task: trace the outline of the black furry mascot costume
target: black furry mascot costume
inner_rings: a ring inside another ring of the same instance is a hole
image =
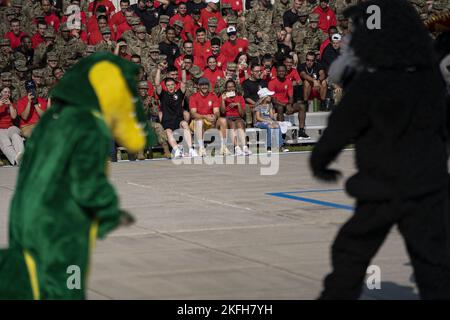
[[[368,0],[346,10],[345,15],[353,20],[354,28],[347,48],[349,65],[338,73],[345,92],[341,102],[331,114],[328,127],[312,153],[310,163],[314,176],[322,180],[335,181],[341,173],[328,167],[346,145],[354,142],[356,151],[356,161],[358,172],[346,182],[346,191],[357,200],[354,214],[340,230],[332,247],[332,273],[325,278],[321,299],[356,299],[360,296],[367,268],[393,226],[397,226],[405,242],[413,267],[421,299],[450,299],[449,266],[449,225],[447,169],[445,88],[433,52],[432,39],[413,7],[406,0]],[[369,16],[367,8],[376,4],[381,10],[381,29],[370,30],[367,26]]]

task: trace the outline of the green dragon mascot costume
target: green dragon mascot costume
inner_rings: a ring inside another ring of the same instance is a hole
[[[39,122],[27,144],[10,210],[9,229],[9,248],[0,252],[0,299],[84,299],[89,269],[89,260],[97,237],[101,238],[121,224],[132,222],[131,216],[119,209],[117,196],[106,175],[107,162],[113,139],[133,153],[144,149],[147,143],[152,144],[155,137],[146,124],[142,107],[136,89],[137,66],[109,53],[96,53],[79,61],[63,78],[51,93],[52,105]],[[69,266],[77,266],[81,272],[81,289],[68,289]]]

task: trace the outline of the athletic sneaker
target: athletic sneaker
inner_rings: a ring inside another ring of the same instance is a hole
[[[236,146],[235,149],[235,154],[236,156],[240,156],[244,155],[244,153],[240,147],[238,146]]]
[[[249,146],[244,146],[243,149],[244,154],[247,156],[247,155],[251,155],[252,153],[252,151],[247,147]]]
[[[182,153],[180,149],[178,148],[176,149],[175,149],[171,152],[173,152],[173,157],[174,159],[179,158],[183,157],[182,156]]]
[[[206,157],[207,155],[206,151],[204,147],[200,147],[198,153],[198,155],[202,157]]]
[[[228,148],[224,145],[223,144],[220,150],[219,154],[225,156],[230,155],[230,150],[229,152]]]
[[[298,137],[300,140],[303,139],[310,139],[310,136],[307,135],[304,128],[300,128],[298,132]]]
[[[198,157],[199,155],[195,149],[193,148],[192,147],[189,151],[189,157]]]

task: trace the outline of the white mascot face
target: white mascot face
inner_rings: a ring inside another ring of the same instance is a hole
[[[449,54],[441,61],[440,65],[440,69],[444,79],[449,87],[450,85],[450,54]]]

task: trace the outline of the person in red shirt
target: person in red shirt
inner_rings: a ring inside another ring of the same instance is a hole
[[[226,3],[231,5],[231,9],[236,12],[237,12],[239,16],[242,14],[244,8],[242,0],[222,0],[221,5],[222,3],[222,6]]]
[[[207,59],[207,67],[204,71],[204,75],[203,76],[208,79],[211,84],[211,87],[214,88],[217,81],[218,80],[224,77],[224,73],[221,69],[217,68],[217,61],[215,57],[211,55]]]
[[[103,38],[100,30],[105,29],[108,27],[107,16],[103,15],[99,15],[97,19],[97,29],[93,30],[89,33],[88,44],[91,45],[96,45],[100,42],[101,42]],[[112,40],[116,39],[115,35],[111,29],[113,28],[109,28],[109,29],[111,33],[111,40]]]
[[[132,27],[136,20],[140,20],[135,14],[131,7],[125,11],[125,22],[124,22],[117,27],[117,31],[116,36],[118,38],[120,38],[124,32],[131,30],[132,30]]]
[[[324,33],[328,32],[329,28],[332,26],[336,26],[337,22],[335,14],[332,9],[329,8],[329,0],[320,0],[320,5],[314,9],[312,13],[316,13],[319,14],[319,27]]]
[[[228,61],[234,61],[239,53],[244,52],[245,54],[248,50],[248,41],[244,39],[238,39],[237,35],[237,31],[235,27],[231,26],[227,28],[228,41],[225,42],[220,50],[227,60]]]
[[[240,52],[234,61],[237,64],[238,68],[238,72],[239,80],[241,84],[247,79],[248,79],[251,72],[251,70],[248,64],[250,60],[249,56],[248,54],[244,52]]]
[[[41,20],[37,24],[37,32],[33,35],[31,39],[32,41],[32,45],[33,49],[36,49],[37,46],[42,43],[45,42],[44,35],[45,31],[47,30],[47,26],[46,22]]]
[[[308,139],[309,137],[305,131],[305,122],[306,108],[304,103],[294,103],[294,97],[293,82],[287,78],[286,79],[287,70],[285,65],[279,65],[276,70],[277,70],[277,77],[269,82],[268,89],[275,93],[272,99],[274,107],[277,112],[277,121],[284,121],[284,113],[291,114],[298,112],[299,126],[299,131],[298,136],[302,139]]]
[[[196,40],[194,43],[194,55],[200,59],[201,59],[206,62],[206,58],[210,55],[211,49],[211,42],[206,40],[206,30],[203,28],[198,28],[196,32]]]
[[[211,42],[211,56],[215,57],[217,62],[217,68],[223,71],[226,67],[227,61],[225,57],[221,52],[221,40],[217,38],[213,38],[210,42]],[[210,56],[206,57],[207,58]]]
[[[10,39],[11,47],[13,50],[17,48],[21,43],[21,38],[27,34],[23,32],[19,29],[21,29],[20,22],[18,19],[14,19],[10,21],[10,31],[6,33],[5,32],[4,38]]]
[[[245,123],[243,119],[245,116],[245,101],[243,97],[237,93],[235,82],[232,80],[228,80],[225,85],[225,91],[221,96],[221,105],[220,110],[221,114],[226,120],[231,141],[233,142],[235,155],[239,156],[242,155],[250,155],[250,151],[246,145],[245,126]]]
[[[114,29],[114,32],[118,32],[117,31],[118,26],[126,21],[125,13],[126,11],[130,6],[130,0],[121,0],[120,3],[120,11],[114,14],[113,15],[110,20],[110,22]]]
[[[46,110],[47,108],[47,101],[44,99],[36,95],[36,85],[33,80],[28,80],[25,84],[27,92],[27,95],[19,99],[17,103],[17,111],[19,116],[21,120],[20,127],[22,134],[26,139],[30,137],[34,128]]]
[[[107,16],[109,16],[116,11],[116,9],[113,3],[109,0],[95,0],[91,2],[90,3],[88,7],[88,13],[89,17],[94,16],[96,15],[97,9],[98,7],[102,5],[106,7],[107,9]]]
[[[187,21],[184,27],[185,31],[189,33],[192,37],[193,40],[195,38],[197,29],[202,27],[200,23],[200,11],[197,9],[196,9],[191,13],[192,21],[193,22]]]
[[[52,26],[53,27],[55,32],[58,32],[60,24],[60,20],[58,16],[53,12],[52,4],[51,4],[50,0],[41,0],[41,8],[44,14],[44,19],[46,22],[48,26]]]
[[[200,19],[199,21],[203,28],[206,28],[209,18],[215,17],[216,18],[218,22],[224,19],[222,17],[218,10],[218,6],[219,0],[206,0],[205,3],[207,4],[206,8],[205,8],[201,10]]]
[[[205,67],[205,61],[198,56],[193,55],[194,51],[194,45],[192,41],[188,40],[183,43],[183,53],[185,53],[179,56],[179,57],[175,59],[174,66],[178,69],[179,73],[180,76],[181,74],[181,65],[186,55],[187,56],[193,56],[193,61],[192,60],[193,65],[197,65],[202,71]],[[189,79],[188,77],[187,82]]]
[[[24,149],[23,139],[20,134],[20,129],[14,126],[13,122],[17,117],[17,111],[10,99],[11,91],[7,86],[0,89],[0,149],[12,165],[18,165],[22,156]]]
[[[216,128],[220,130],[221,136],[221,145],[220,154],[225,155],[229,154],[225,144],[226,131],[227,127],[226,119],[220,117],[220,105],[221,103],[216,95],[211,92],[209,79],[204,78],[200,78],[198,82],[198,91],[191,96],[189,100],[189,105],[192,118],[193,119],[190,125],[191,130],[193,131],[200,147],[198,152],[200,156],[205,156],[206,152],[204,148],[204,132],[212,128]]]
[[[180,20],[178,21],[182,21],[186,32],[192,35],[191,36],[193,40],[193,38],[194,34],[189,33],[192,31],[188,30],[189,26],[194,24],[194,20],[191,16],[187,14],[187,7],[186,3],[182,2],[181,1],[178,5],[178,7],[177,14],[176,14],[170,18],[169,23],[172,27],[174,23],[174,22]]]

